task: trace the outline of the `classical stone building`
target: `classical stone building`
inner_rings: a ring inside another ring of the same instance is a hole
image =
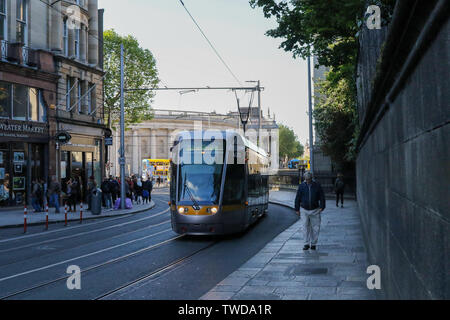
[[[154,110],[155,118],[151,121],[147,121],[137,125],[132,126],[126,131],[125,138],[126,170],[127,175],[142,173],[142,160],[147,159],[171,159],[170,149],[172,146],[177,132],[185,130],[203,129],[224,130],[241,130],[241,125],[238,112],[231,112],[227,114],[207,113],[188,111]],[[261,147],[267,151],[270,155],[272,169],[277,170],[279,165],[278,126],[272,117],[268,116],[262,118],[262,124]],[[116,176],[120,176],[120,168],[118,163],[118,159],[120,146],[120,131],[114,131],[114,145],[110,148],[111,160],[109,167],[108,173]],[[251,112],[252,116],[247,131],[247,138],[256,144],[257,138],[257,120],[255,120],[258,110],[254,107]]]

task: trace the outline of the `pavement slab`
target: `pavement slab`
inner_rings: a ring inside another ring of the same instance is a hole
[[[303,243],[304,231],[303,220],[297,222],[278,236],[257,254],[249,260],[239,269],[221,282],[200,299],[204,300],[375,300],[375,293],[367,288],[366,283],[368,277],[366,270],[368,266],[366,250],[364,245],[357,204],[355,201],[346,201],[345,208],[336,208],[333,201],[328,201],[326,210],[322,215],[322,227],[317,251],[303,251]],[[295,196],[295,192],[285,191],[271,192],[270,202],[293,208]],[[217,291],[224,294],[216,295]]]

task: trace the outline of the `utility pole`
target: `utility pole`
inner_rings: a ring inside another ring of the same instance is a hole
[[[314,163],[314,149],[313,151],[314,146],[313,125],[313,115],[312,94],[312,89],[311,68],[311,56],[308,56],[308,85],[309,107],[309,127],[310,133],[309,131],[310,149],[310,155],[311,173],[314,175],[315,168]]]
[[[119,159],[120,167],[121,191],[121,209],[125,209],[126,198],[125,185],[125,165],[126,161],[125,156],[125,121],[124,116],[125,118],[124,109],[124,47],[121,43],[121,74],[120,88],[121,92],[120,97],[120,106],[121,110],[120,117],[120,138],[121,142],[120,155],[120,161]]]
[[[258,94],[258,120],[259,118],[258,125],[258,142],[257,146],[260,147],[260,140],[262,127],[262,123],[261,104],[261,91],[260,80],[258,80],[258,86],[257,84]]]

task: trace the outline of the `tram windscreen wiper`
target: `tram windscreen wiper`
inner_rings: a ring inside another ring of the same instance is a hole
[[[184,186],[185,190],[187,190],[189,195],[192,202],[194,203],[192,207],[193,207],[194,210],[199,210],[201,209],[198,203],[195,199],[194,196],[193,196],[191,191],[187,184],[187,182],[185,182]]]

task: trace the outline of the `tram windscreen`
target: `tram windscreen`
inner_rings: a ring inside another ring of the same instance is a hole
[[[180,157],[178,187],[178,201],[182,202],[184,201],[191,202],[195,201],[200,203],[203,202],[217,204],[219,203],[221,184],[222,179],[225,142],[221,140],[220,142],[187,140],[182,142],[180,148]],[[220,161],[211,161],[211,158],[216,159]]]

